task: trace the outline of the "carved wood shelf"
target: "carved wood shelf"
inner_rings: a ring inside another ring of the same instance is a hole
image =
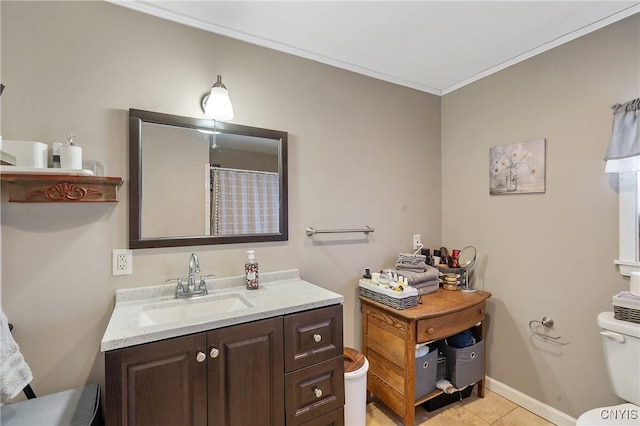
[[[118,188],[123,183],[123,179],[119,177],[108,177],[50,174],[1,173],[0,180],[8,183],[9,197],[9,202],[118,202]]]

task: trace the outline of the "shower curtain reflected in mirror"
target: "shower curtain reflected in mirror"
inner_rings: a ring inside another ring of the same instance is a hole
[[[211,191],[210,204],[210,229],[211,235],[253,234],[274,233],[278,232],[280,203],[279,188],[279,177],[278,173],[211,167],[210,172]]]

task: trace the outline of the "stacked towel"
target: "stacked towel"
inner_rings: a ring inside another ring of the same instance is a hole
[[[423,295],[431,293],[437,291],[439,287],[439,281],[437,280],[433,280],[429,281],[426,281],[410,286],[418,290],[419,295]]]
[[[398,269],[415,272],[425,272],[427,269],[426,260],[426,256],[420,255],[415,255],[403,253],[398,255],[395,267]]]
[[[17,396],[22,390],[27,385],[31,382],[33,377],[31,372],[10,332],[7,318],[0,308],[0,401],[7,401]]]
[[[439,270],[426,264],[426,256],[420,255],[400,254],[396,262],[395,271],[398,275],[405,278],[410,286],[417,289],[420,295],[431,293],[437,290],[439,286]]]
[[[427,270],[428,266],[425,262],[418,262],[418,263],[411,265],[405,265],[396,263],[395,267],[400,270],[407,271],[409,271],[419,273],[424,272]]]
[[[425,265],[426,266],[425,270],[420,272],[408,269],[402,269],[396,267],[396,272],[401,276],[405,277],[410,285],[414,285],[420,283],[431,281],[437,282],[439,277],[439,271],[435,268]]]

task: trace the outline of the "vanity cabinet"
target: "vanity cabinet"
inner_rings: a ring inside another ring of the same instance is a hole
[[[106,426],[256,425],[343,425],[344,389],[342,323],[342,304],[212,330],[204,332],[110,351],[106,353]]]
[[[367,378],[367,392],[373,394],[403,419],[404,425],[413,425],[415,420],[415,406],[443,394],[437,389],[425,396],[416,400],[415,395],[416,372],[415,361],[415,344],[437,341],[469,329],[486,341],[484,322],[485,316],[485,302],[492,294],[484,291],[471,292],[451,291],[439,289],[435,292],[421,297],[421,302],[417,306],[402,310],[397,310],[391,307],[361,296],[363,352],[369,362],[369,368]],[[477,384],[478,397],[484,397],[484,364],[482,367],[483,377]]]

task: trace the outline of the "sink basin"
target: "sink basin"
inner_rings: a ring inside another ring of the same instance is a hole
[[[239,294],[233,293],[221,295],[211,295],[200,298],[192,299],[176,300],[169,303],[146,305],[139,315],[139,325],[143,327],[146,326],[186,321],[211,316],[216,314],[240,311],[254,306]]]

